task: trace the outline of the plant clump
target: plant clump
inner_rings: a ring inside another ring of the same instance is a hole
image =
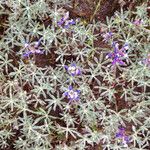
[[[0,22],[0,108],[0,149],[5,150],[113,150],[149,150],[150,126],[150,32],[149,5],[148,1],[129,0],[125,1],[93,1],[86,0],[81,2],[81,0],[76,1],[70,0],[12,0],[6,1],[0,0],[0,18],[3,18]],[[88,11],[87,19],[85,15],[84,9],[88,4],[93,5]],[[117,10],[107,15],[107,7],[112,5],[112,10]],[[102,19],[98,19],[100,12],[106,12]],[[136,4],[134,8],[130,6]],[[117,6],[122,3],[121,7]]]

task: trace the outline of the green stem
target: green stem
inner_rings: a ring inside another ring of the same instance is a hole
[[[91,22],[99,9],[101,5],[101,1],[103,0],[99,0],[98,4],[97,4],[94,12],[90,19],[90,23]]]

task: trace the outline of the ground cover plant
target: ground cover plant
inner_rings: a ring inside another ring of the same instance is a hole
[[[1,0],[0,3],[0,94],[0,149],[4,150],[150,150],[150,61],[150,9],[149,2],[145,0],[113,0],[54,0]]]

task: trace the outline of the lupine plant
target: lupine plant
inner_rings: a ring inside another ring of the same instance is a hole
[[[79,5],[76,0],[73,8],[71,5],[73,1],[69,0],[38,0],[34,1],[28,0],[1,0],[0,3],[0,29],[0,150],[150,150],[150,87],[150,25],[148,1],[129,0],[128,2],[137,2],[135,9],[121,8],[115,12],[103,22],[99,20],[95,17],[97,12],[102,6],[104,1],[99,1],[96,9],[89,19],[84,18],[84,12],[74,9]],[[87,0],[87,3],[92,3],[92,1]]]

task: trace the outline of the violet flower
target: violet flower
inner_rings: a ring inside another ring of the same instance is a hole
[[[30,51],[26,51],[23,55],[23,57],[28,57],[33,53]]]
[[[58,20],[58,24],[57,22],[58,26],[60,26],[65,28],[69,28],[71,24],[72,25],[75,25],[76,23],[73,19],[69,20],[68,21],[69,17],[69,12],[65,13],[65,14],[60,20],[59,22]]]
[[[125,64],[122,59],[127,57],[127,55],[126,51],[128,48],[128,44],[125,44],[120,50],[119,48],[119,44],[117,42],[113,42],[112,47],[113,45],[114,51],[112,52],[107,54],[106,58],[111,58],[112,60],[112,65],[116,65],[118,63],[121,65],[125,65]]]
[[[116,134],[116,138],[122,138],[124,136],[125,132],[125,128],[121,127],[123,128],[119,128],[119,130]]]
[[[37,50],[39,49],[33,51],[29,51],[31,50],[25,52],[23,55],[23,57],[28,57],[33,54],[43,54],[45,53],[41,50]]]
[[[59,25],[57,26],[62,26],[64,22],[64,18],[60,18],[62,19],[57,23]]]
[[[138,26],[142,24],[143,22],[143,20],[137,19],[132,23],[137,26]]]
[[[31,44],[25,43],[25,47],[27,50],[23,55],[23,57],[28,57],[32,54],[43,54],[44,53],[43,50],[38,49],[41,39],[39,41],[35,42],[35,45],[33,46],[29,45]]]
[[[80,90],[74,90],[72,86],[69,86],[68,91],[64,93],[64,96],[67,96],[68,99],[72,101],[73,100],[78,100],[79,98]]]
[[[110,38],[111,40],[112,36],[112,32],[108,32],[103,34],[102,33],[103,40],[105,43],[109,41]]]
[[[148,54],[147,58],[146,58],[141,61],[142,63],[143,64],[149,67],[150,67],[150,54]]]
[[[64,23],[69,17],[69,12],[66,12],[59,22],[57,24],[60,26],[62,26]]]
[[[127,145],[130,141],[129,135],[128,137],[125,132],[125,128],[123,127],[121,128],[119,128],[119,129],[115,136],[118,140],[121,140],[121,142],[123,145]]]
[[[75,25],[77,23],[72,19],[67,21],[66,20],[64,27],[65,28],[69,28],[71,24],[72,25]]]
[[[72,64],[69,66],[64,66],[68,73],[73,76],[80,75],[81,73],[81,69],[80,71],[79,67],[75,66],[77,65],[73,63],[74,64]]]

